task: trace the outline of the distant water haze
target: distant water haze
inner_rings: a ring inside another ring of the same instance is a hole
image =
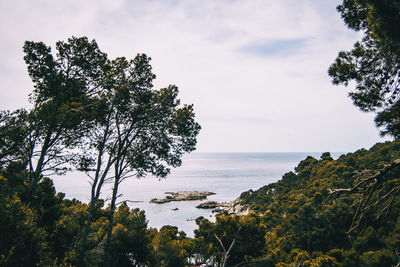
[[[300,152],[292,153],[282,152],[280,153],[194,153],[184,156],[182,166],[172,170],[168,177],[160,180],[151,176],[140,179],[134,178],[126,179],[120,186],[120,191],[122,195],[117,202],[128,200],[128,205],[132,208],[138,208],[144,210],[150,227],[160,228],[164,225],[173,225],[186,232],[189,236],[193,236],[193,230],[196,229],[195,219],[200,216],[213,220],[215,219],[211,211],[195,208],[203,201],[191,201],[171,202],[163,204],[152,204],[148,202],[152,199],[165,197],[165,192],[190,191],[211,191],[217,195],[209,196],[207,200],[222,202],[228,202],[234,200],[243,192],[251,189],[255,190],[263,186],[277,181],[286,173],[294,170],[298,163],[309,155],[318,159],[323,152]],[[75,198],[87,203],[90,198],[90,187],[88,177],[82,173],[77,172],[64,176],[53,177],[57,192],[64,192],[67,198]],[[110,184],[103,193],[102,198],[106,199],[112,193]],[[336,152],[331,154],[334,159],[344,153]]]

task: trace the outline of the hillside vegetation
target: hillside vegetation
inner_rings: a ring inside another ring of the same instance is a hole
[[[182,155],[195,150],[200,125],[196,122],[193,105],[182,105],[178,97],[179,89],[173,85],[158,89],[153,88],[154,76],[148,55],[138,54],[133,60],[122,57],[111,59],[100,50],[95,40],[89,41],[87,37],[72,37],[65,41],[57,42],[54,56],[50,47],[41,42],[26,41],[24,45],[25,61],[34,86],[30,96],[31,108],[12,111],[0,111],[0,266],[126,266],[175,267],[204,264],[214,266],[400,266],[400,96],[400,3],[392,0],[343,0],[337,9],[347,26],[354,31],[362,31],[363,36],[350,51],[340,51],[335,61],[328,70],[334,84],[355,85],[348,93],[353,103],[363,111],[376,113],[375,122],[382,135],[391,136],[396,141],[377,144],[368,150],[362,149],[333,160],[329,153],[323,153],[319,159],[308,157],[299,163],[295,170],[284,175],[280,181],[241,195],[241,204],[250,206],[253,212],[243,217],[224,213],[217,217],[214,223],[202,217],[195,220],[198,226],[193,239],[173,226],[164,226],[160,230],[148,228],[144,211],[130,209],[126,203],[118,203],[119,185],[126,179],[138,178],[151,174],[161,178],[167,176],[172,168],[180,166]],[[88,204],[66,199],[63,193],[57,193],[49,176],[73,170],[84,172],[91,178],[90,200]],[[109,205],[105,207],[103,184],[111,182],[113,187]]]
[[[144,211],[132,210],[123,202],[114,213],[115,220],[109,249],[113,266],[184,266],[190,263],[208,263],[212,266],[394,266],[399,263],[400,235],[399,199],[397,195],[400,175],[400,166],[389,165],[400,158],[400,141],[377,144],[369,150],[362,149],[333,160],[327,152],[318,159],[308,157],[299,163],[294,172],[287,173],[277,182],[263,187],[256,191],[244,192],[241,196],[242,205],[250,205],[253,212],[246,216],[224,214],[218,217],[215,223],[201,217],[197,219],[198,228],[194,238],[189,238],[175,227],[165,226],[159,230],[148,228]],[[30,203],[26,171],[16,164],[2,170],[0,178],[0,266],[79,266],[79,249],[89,209],[88,205],[75,200],[64,199],[63,193],[56,194],[51,180],[44,177],[38,185],[38,203],[36,207]],[[105,251],[104,247],[107,237],[109,208],[103,207],[104,202],[100,199],[95,208],[84,254],[85,266],[101,266]],[[366,195],[364,191],[370,187],[365,183],[351,191],[337,190],[352,188],[369,177],[378,177],[372,195]]]
[[[400,142],[389,142],[381,144],[377,144],[369,150],[363,149],[341,156],[338,160],[333,160],[328,153],[323,153],[320,159],[309,157],[299,163],[294,172],[290,172],[284,175],[280,181],[263,187],[254,192],[250,191],[241,194],[242,204],[247,204],[256,212],[262,214],[261,219],[266,229],[266,256],[271,264],[284,263],[301,264],[301,266],[392,266],[399,262],[400,237],[399,200],[397,194],[399,190],[400,166],[392,166],[391,163],[400,158]],[[374,189],[370,195],[366,192],[374,182]],[[363,181],[374,176],[377,181]],[[387,173],[381,172],[389,167],[393,167]],[[351,191],[334,189],[354,189]],[[353,188],[361,182],[361,186]]]

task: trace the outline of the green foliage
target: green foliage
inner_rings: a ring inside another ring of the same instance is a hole
[[[217,217],[215,224],[201,217],[196,220],[199,229],[195,231],[197,245],[196,252],[202,254],[207,258],[215,258],[217,262],[221,263],[224,253],[227,254],[227,259],[226,266],[233,266],[254,260],[263,255],[265,242],[264,236],[265,232],[264,226],[261,224],[261,220],[259,216],[255,214],[251,214],[243,217],[225,214]],[[232,247],[228,254],[228,249],[232,246]]]
[[[37,223],[35,221],[35,213],[20,201],[22,200],[16,195],[5,197],[0,198],[0,266],[28,266],[34,262],[39,262],[42,253],[48,245],[43,241],[45,232],[37,227]]]
[[[124,202],[118,208],[115,214],[115,225],[112,231],[112,241],[110,247],[111,253],[115,266],[131,266],[132,261],[138,264],[145,264],[149,262],[151,258],[151,252],[150,242],[151,242],[147,228],[147,223],[144,211],[139,211],[138,209],[130,210]]]
[[[175,267],[185,266],[186,260],[190,255],[192,249],[193,243],[190,239],[186,238],[186,234],[183,232],[178,232],[177,227],[169,226],[164,226],[158,231],[154,228],[151,233],[152,239],[151,245],[154,251],[152,266],[169,267]]]
[[[342,4],[337,7],[337,8],[348,27],[356,31],[362,30],[375,36],[376,39],[391,40],[394,42],[400,43],[400,35],[397,30],[397,29],[400,24],[400,20],[399,15],[400,5],[398,2],[389,0],[344,0]]]
[[[200,126],[194,119],[193,105],[181,105],[178,96],[178,88],[172,85],[158,90],[153,89],[154,76],[150,62],[151,58],[144,54],[138,54],[132,61],[122,57],[111,60],[101,51],[94,40],[90,41],[85,37],[71,37],[65,42],[57,42],[54,55],[50,47],[41,42],[26,41],[23,48],[28,71],[34,86],[30,99],[32,106],[31,110],[0,111],[0,171],[2,179],[0,183],[1,200],[15,204],[15,209],[3,210],[5,218],[15,222],[17,226],[25,222],[13,218],[22,209],[30,216],[28,229],[35,229],[41,239],[37,243],[32,235],[29,240],[42,247],[25,255],[30,264],[97,266],[101,264],[124,266],[147,264],[153,257],[146,220],[143,212],[129,210],[125,204],[115,210],[119,184],[125,179],[131,177],[142,177],[149,173],[164,178],[172,167],[180,166],[182,154],[194,151]],[[74,167],[93,176],[90,204],[86,205],[76,201],[64,200],[64,194],[56,194],[52,182],[44,175],[63,174]],[[100,197],[102,186],[109,179],[115,179],[110,207],[103,210]],[[11,241],[10,246],[2,244],[2,260],[5,265],[11,264],[14,251],[25,246],[20,242],[14,247]],[[21,238],[28,241],[30,233],[21,231]],[[43,251],[47,251],[45,256],[38,255]]]
[[[25,143],[25,139],[28,135],[27,114],[26,110],[17,110],[13,112],[7,111],[0,111],[0,168],[4,169],[8,167],[9,164],[17,164],[27,165],[27,159],[25,153],[26,144]]]
[[[378,144],[368,150],[362,149],[333,160],[329,153],[323,153],[320,159],[309,157],[299,163],[295,170],[284,175],[280,181],[241,195],[241,204],[250,206],[254,213],[242,217],[226,214],[217,217],[215,223],[201,217],[197,219],[198,228],[193,239],[173,226],[164,226],[160,230],[148,229],[144,211],[129,209],[125,202],[117,206],[118,186],[123,180],[132,177],[141,177],[148,173],[164,178],[169,172],[169,168],[180,166],[182,154],[194,150],[200,127],[194,118],[193,105],[180,105],[177,86],[155,90],[152,83],[154,79],[149,57],[141,53],[131,60],[120,58],[109,60],[106,54],[100,51],[95,41],[72,37],[66,42],[57,42],[55,56],[51,53],[51,49],[42,43],[26,42],[24,46],[25,58],[34,87],[31,99],[33,106],[32,110],[2,111],[0,115],[0,266],[186,266],[191,259],[227,266],[391,266],[397,264],[400,245],[400,201],[397,196],[400,191],[400,141]],[[349,27],[365,31],[365,37],[351,52],[341,52],[330,73],[336,83],[347,83],[353,80],[357,83],[356,90],[349,95],[362,110],[378,112],[376,120],[378,126],[384,126],[383,133],[399,137],[399,91],[398,31],[393,31],[390,25],[398,23],[399,4],[391,1],[347,0],[338,8]],[[67,162],[94,176],[90,204],[64,199],[64,194],[56,192],[51,179],[43,177],[46,172],[65,173]],[[105,208],[100,196],[102,186],[111,175],[114,183],[110,206]]]
[[[356,84],[355,90],[349,93],[355,105],[364,111],[372,111],[377,113],[375,120],[377,126],[382,129],[381,134],[386,135],[390,135],[396,138],[400,138],[400,126],[399,122],[400,114],[399,104],[400,88],[400,35],[397,29],[400,27],[400,5],[398,1],[386,0],[344,0],[342,4],[337,7],[345,22],[351,29],[364,31],[364,36],[362,40],[355,43],[354,48],[350,51],[341,51],[335,61],[328,70],[329,74],[332,78],[334,84],[343,84],[347,86],[353,80]]]
[[[56,194],[51,180],[45,177],[38,185],[38,193],[39,205],[31,209],[29,198],[21,199],[19,194],[27,191],[27,184],[24,185],[23,179],[17,180],[2,175],[6,173],[11,174],[10,171],[0,174],[0,266],[76,266],[79,261],[79,246],[82,236],[82,231],[88,212],[88,205],[75,200],[66,200],[61,193]],[[147,228],[147,221],[143,211],[131,210],[123,202],[115,213],[115,225],[113,226],[110,250],[113,266],[136,266],[140,264],[152,265],[157,254],[151,244],[153,236],[151,230]],[[107,215],[109,211],[103,208],[103,201],[99,201],[95,206],[87,250],[84,255],[86,266],[101,266],[104,254],[104,246],[108,225]],[[180,246],[169,248],[177,253],[180,262],[184,262],[188,254],[181,252],[192,244],[184,237],[184,233],[179,233]],[[166,260],[170,260],[169,252],[165,254]],[[23,190],[10,190],[13,188],[26,188]],[[26,171],[21,167],[20,172],[24,173]],[[17,173],[16,168],[12,172]],[[168,266],[179,266],[173,264]]]
[[[93,177],[92,182],[88,216],[80,249],[80,261],[82,261],[83,253],[86,248],[94,204],[98,201],[105,181],[113,179],[113,188],[108,218],[109,223],[105,248],[105,261],[111,261],[107,251],[111,249],[112,230],[114,225],[114,215],[119,184],[125,179],[135,177],[143,177],[149,173],[164,179],[169,173],[170,168],[180,166],[182,154],[195,150],[196,139],[201,127],[196,121],[192,105],[181,105],[178,97],[179,89],[173,85],[157,90],[153,88],[154,75],[150,63],[151,58],[144,54],[138,54],[132,61],[122,57],[111,60],[97,48],[95,40],[89,44],[85,38],[81,44],[89,51],[95,51],[95,63],[91,62],[93,54],[85,55],[78,53],[78,57],[89,61],[83,64],[100,64],[96,69],[94,85],[89,87],[91,92],[84,92],[88,102],[96,106],[92,124],[85,124],[79,128],[84,130],[84,143],[80,144],[82,156],[74,162],[76,167]],[[67,49],[65,54],[73,57],[76,52],[76,40],[70,41],[66,45],[75,49]],[[88,74],[83,74],[83,78],[92,78],[90,69]],[[91,81],[83,83],[91,85]],[[77,60],[81,65],[81,59]]]
[[[338,188],[351,188],[365,178],[354,175],[367,169],[374,173],[400,158],[400,142],[388,142],[377,144],[369,150],[364,149],[341,156],[338,160],[333,160],[328,153],[324,153],[319,160],[309,157],[299,163],[294,172],[286,173],[280,181],[263,187],[256,191],[245,192],[241,195],[242,203],[262,214],[261,220],[266,229],[266,256],[269,263],[284,266],[288,265],[315,266],[390,266],[396,264],[398,260],[396,255],[400,242],[398,231],[399,207],[396,195],[368,209],[360,220],[359,229],[348,232],[351,226],[354,215],[363,195],[362,190],[355,190],[345,194],[338,195],[330,193]],[[395,168],[384,177],[387,184],[397,183],[400,172],[400,168]],[[370,204],[374,204],[381,194],[386,195],[387,191],[373,193]],[[386,214],[380,215],[381,209],[390,203],[392,208]]]
[[[227,266],[390,266],[398,263],[396,254],[400,245],[400,230],[399,201],[395,199],[389,212],[377,219],[380,205],[367,211],[356,231],[348,232],[361,192],[355,191],[345,195],[333,195],[329,192],[338,188],[350,188],[360,180],[353,174],[366,168],[378,170],[400,157],[400,142],[389,142],[376,145],[369,150],[363,149],[334,160],[325,152],[319,160],[309,157],[299,163],[294,172],[288,173],[279,181],[254,191],[242,193],[242,204],[250,205],[256,212],[243,217],[225,214],[216,218],[215,224],[203,218],[197,218],[198,228],[195,232],[195,238],[189,238],[175,227],[165,226],[159,230],[147,228],[147,222],[143,211],[129,209],[124,202],[115,211],[109,250],[110,266],[186,266],[189,259],[197,258],[197,262],[213,262],[220,265],[225,257]],[[33,263],[39,266],[76,266],[80,261],[80,246],[90,206],[77,201],[64,199],[63,194],[57,194],[50,179],[42,179],[37,190],[38,205],[31,207],[27,196],[29,176],[23,165],[15,164],[0,172],[0,262],[2,266],[28,266]],[[87,244],[83,257],[86,266],[99,266],[103,264],[109,221],[110,208],[103,208],[104,201],[98,200],[94,207]],[[398,178],[399,170],[395,169],[390,174]]]
[[[28,71],[35,88],[29,97],[33,107],[29,110],[18,110],[11,113],[3,112],[0,116],[0,135],[4,141],[0,143],[0,155],[2,159],[0,166],[5,161],[10,160],[14,162],[19,161],[26,164],[30,176],[28,192],[33,204],[37,205],[37,186],[44,174],[62,174],[70,169],[67,163],[73,162],[77,157],[77,149],[81,147],[85,140],[84,136],[93,125],[94,117],[98,116],[101,109],[101,104],[96,96],[96,90],[104,82],[106,61],[105,54],[100,51],[94,41],[89,42],[86,37],[79,38],[73,37],[66,42],[56,42],[56,56],[51,53],[51,48],[40,42],[26,41],[23,48],[25,54],[24,59],[27,65]]]

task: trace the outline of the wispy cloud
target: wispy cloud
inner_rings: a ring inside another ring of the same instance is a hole
[[[277,40],[272,42],[268,42],[259,44],[250,44],[241,48],[240,51],[245,53],[252,54],[258,56],[265,56],[286,57],[291,56],[296,53],[298,53],[300,49],[304,46],[304,40],[295,39],[293,40]]]
[[[194,103],[197,116],[203,126],[197,148],[202,151],[321,151],[330,150],[343,151],[371,145],[379,139],[371,115],[359,112],[348,99],[344,89],[332,86],[326,72],[339,50],[350,48],[359,35],[347,30],[334,8],[341,1],[297,0],[267,1],[263,0],[224,0],[220,1],[174,0],[167,1],[157,0],[144,1],[134,0],[107,0],[35,1],[0,1],[0,33],[2,37],[0,44],[0,104],[2,109],[26,106],[27,96],[32,87],[23,61],[22,46],[25,40],[43,41],[51,45],[72,35],[77,36],[85,35],[96,39],[102,49],[112,57],[123,56],[130,58],[141,52],[147,53],[153,58],[152,65],[157,76],[156,87],[162,87],[173,83],[180,87],[183,103]]]

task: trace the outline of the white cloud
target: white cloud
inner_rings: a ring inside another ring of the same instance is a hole
[[[359,35],[346,29],[335,9],[339,1],[302,0],[268,1],[263,0],[223,1],[135,1],[131,0],[107,1],[22,1],[1,1],[0,6],[0,17],[2,41],[0,45],[0,103],[2,109],[26,106],[27,95],[32,87],[23,62],[22,47],[24,40],[43,41],[52,47],[57,40],[64,40],[72,35],[77,36],[86,35],[97,40],[100,47],[112,57],[121,56],[132,58],[136,53],[145,52],[153,58],[152,65],[157,76],[156,87],[165,86],[171,83],[179,86],[184,103],[194,103],[197,116],[203,126],[198,145],[200,151],[346,151],[362,146],[367,147],[379,140],[371,115],[362,113],[355,108],[347,97],[344,88],[331,86],[327,69],[339,50],[350,48]],[[292,45],[283,50],[276,45],[286,43]],[[264,50],[273,48],[273,53]]]

